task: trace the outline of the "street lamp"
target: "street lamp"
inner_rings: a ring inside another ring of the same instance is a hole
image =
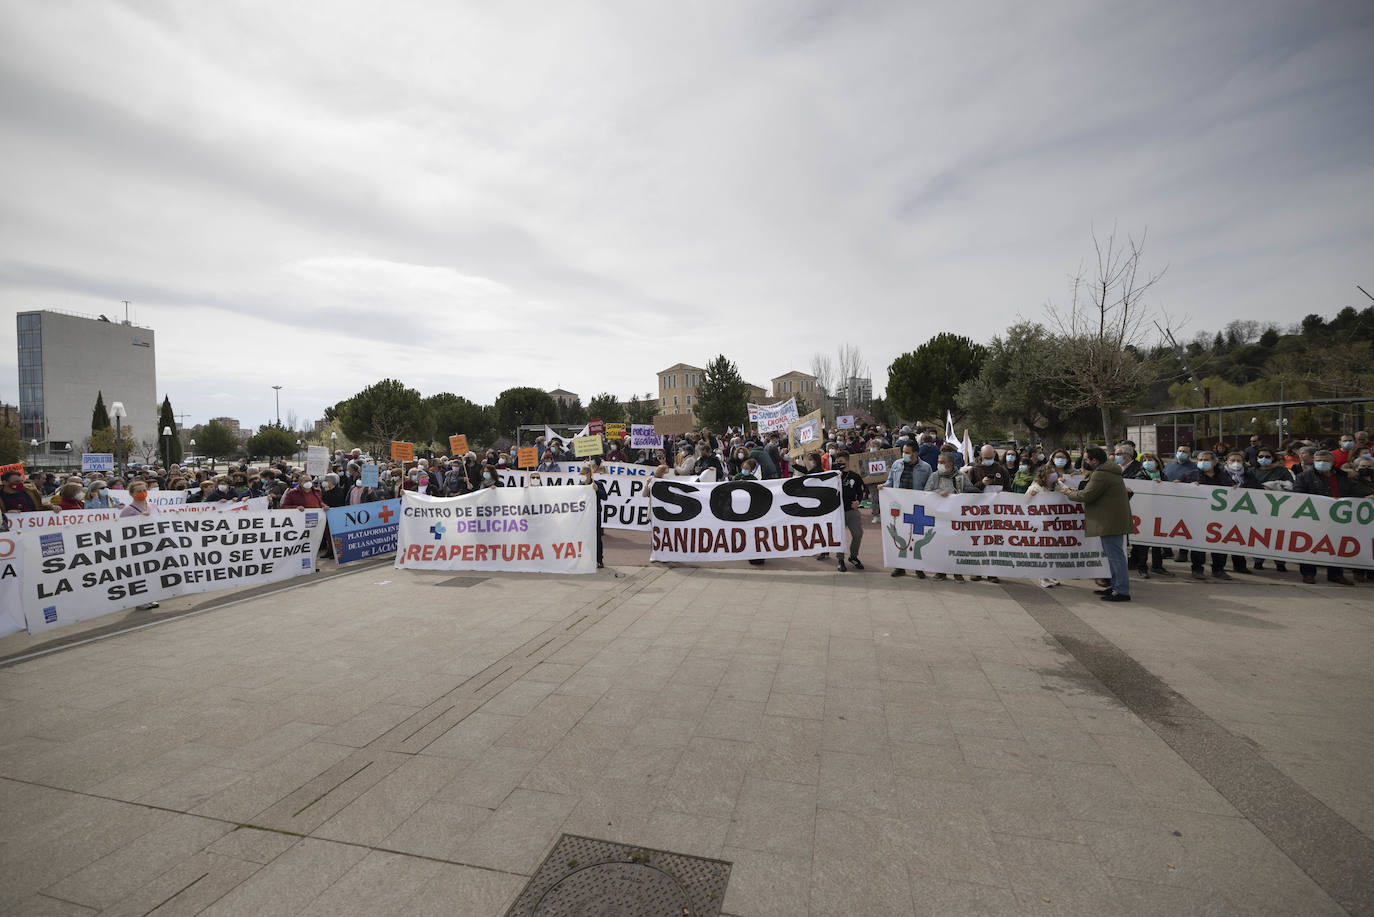
[[[331,443],[331,454],[336,451],[337,445],[337,432],[331,431],[330,435]]]
[[[36,438],[32,438],[29,444],[32,450],[30,461],[31,466],[36,466],[36,462],[38,445]]]
[[[297,449],[296,456],[297,463],[300,463],[301,458],[300,456],[302,449],[302,440],[298,438],[296,442]]]
[[[124,470],[122,454],[122,420],[128,415],[121,401],[114,401],[111,407],[111,413],[116,421],[115,461],[120,478],[124,478]]]
[[[279,429],[281,425],[280,414],[280,408],[279,393],[283,386],[279,385],[274,385],[271,387],[275,390],[276,404],[276,422]]]
[[[164,451],[165,455],[164,462],[164,470],[169,470],[171,465],[170,456],[170,439],[172,435],[172,430],[169,425],[165,425],[162,430],[162,435],[164,438]]]

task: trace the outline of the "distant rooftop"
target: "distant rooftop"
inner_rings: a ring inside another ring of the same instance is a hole
[[[151,326],[147,326],[117,318],[111,318],[105,315],[90,315],[70,310],[50,308],[30,310],[18,314],[29,314],[43,312],[54,313],[89,320],[130,327],[142,328],[146,330],[156,330]]]

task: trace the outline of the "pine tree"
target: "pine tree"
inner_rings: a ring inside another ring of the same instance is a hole
[[[179,433],[169,397],[165,395],[160,412],[157,427],[157,432],[159,436],[159,453],[163,455],[168,465],[181,462],[183,457],[183,452]],[[172,432],[170,437],[163,437],[162,433],[165,428],[170,428]]]
[[[103,391],[98,391],[97,401],[94,407],[92,419],[91,429],[92,433],[111,428],[112,424],[111,420],[103,400]]]
[[[735,364],[723,355],[719,355],[707,364],[702,381],[698,388],[696,415],[701,425],[715,431],[724,431],[728,426],[744,424],[747,419],[747,384],[741,376]]]

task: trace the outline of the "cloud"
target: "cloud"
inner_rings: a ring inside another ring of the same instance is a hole
[[[159,383],[192,418],[230,410],[215,393],[239,392],[241,419],[250,426],[273,416],[272,383],[302,419],[384,376],[488,402],[510,384],[638,394],[654,388],[656,369],[727,353],[750,379],[767,379],[851,340],[863,349],[881,391],[892,358],[946,329],[985,339],[1063,295],[1094,229],[1149,230],[1151,266],[1170,269],[1155,293],[1159,304],[1209,329],[1241,317],[1284,323],[1351,304],[1374,253],[1374,163],[1369,156],[1374,110],[1374,12],[1366,5],[1298,7],[1279,2],[1103,6],[1081,2],[964,5],[762,1],[667,8],[654,4],[393,4],[383,13],[357,2],[272,7],[9,3],[0,52],[0,140],[7,152],[0,301],[13,310],[48,307],[108,313],[126,298],[158,333]],[[0,399],[16,398],[12,326],[0,330]]]

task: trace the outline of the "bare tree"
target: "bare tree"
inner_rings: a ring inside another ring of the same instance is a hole
[[[1100,413],[1104,444],[1110,446],[1112,411],[1134,403],[1156,376],[1156,368],[1140,356],[1146,345],[1146,330],[1151,317],[1144,304],[1144,296],[1164,274],[1145,275],[1141,271],[1145,234],[1137,241],[1129,236],[1122,242],[1114,231],[1103,241],[1093,234],[1096,263],[1088,273],[1081,266],[1071,283],[1071,301],[1068,309],[1047,305],[1049,319],[1059,336],[1063,356],[1059,368],[1076,394],[1066,408],[1096,406]]]
[[[834,392],[835,377],[834,365],[828,355],[817,353],[811,359],[811,373],[816,379],[819,386],[827,392]]]
[[[139,442],[135,448],[134,453],[146,464],[151,464],[160,456],[160,446],[158,442],[150,438],[145,438]]]
[[[856,393],[849,390],[852,380],[858,378],[867,378],[869,373],[868,366],[857,346],[847,342],[839,347],[836,363],[837,386],[846,389],[846,402],[852,406],[857,405]],[[835,390],[831,389],[830,393],[835,395]]]

